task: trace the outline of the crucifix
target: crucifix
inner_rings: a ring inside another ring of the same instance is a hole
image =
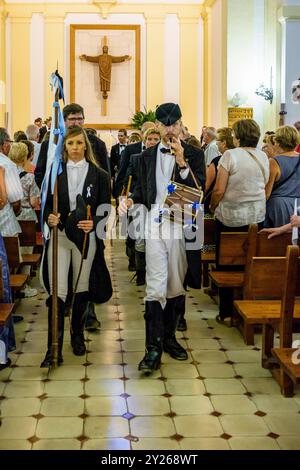
[[[108,53],[108,40],[107,36],[104,36],[103,47],[102,46],[103,54],[96,56],[88,56],[84,54],[79,56],[80,60],[84,60],[90,62],[97,63],[99,68],[100,88],[103,98],[103,109],[102,113],[105,117],[107,114],[107,106],[108,92],[110,91],[111,79],[111,71],[113,63],[120,63],[126,61],[131,60],[131,56],[127,55],[123,56],[113,56]]]

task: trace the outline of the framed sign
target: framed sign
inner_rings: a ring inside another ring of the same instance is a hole
[[[253,119],[253,108],[229,107],[231,108],[228,108],[228,126],[231,127],[237,121],[243,119]]]
[[[85,113],[85,127],[92,127],[96,129],[110,129],[129,128],[132,116],[140,109],[140,25],[79,25],[70,25],[70,100],[83,106]]]

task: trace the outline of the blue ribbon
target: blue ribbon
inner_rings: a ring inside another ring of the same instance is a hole
[[[170,183],[167,188],[168,190],[168,194],[170,195],[174,193],[176,188],[176,187],[177,186],[172,183]]]

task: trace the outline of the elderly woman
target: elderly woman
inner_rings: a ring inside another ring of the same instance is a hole
[[[270,177],[266,189],[267,200],[268,198],[265,227],[278,227],[287,224],[294,210],[295,199],[300,199],[300,155],[295,150],[300,141],[298,132],[293,126],[282,126],[276,131],[274,139],[276,146],[276,157],[270,158]]]
[[[232,129],[224,127],[217,130],[217,134],[216,141],[217,145],[220,155],[212,160],[211,164],[206,168],[206,177],[205,194],[205,198],[204,205],[206,213],[209,213],[209,208],[211,200],[212,191],[213,191],[216,180],[219,162],[223,154],[228,150],[235,148],[232,135]]]
[[[233,126],[233,137],[236,148],[227,150],[219,161],[217,180],[213,191],[210,209],[215,212],[216,222],[216,245],[217,265],[220,243],[220,232],[236,232],[247,231],[250,224],[262,225],[265,218],[266,202],[265,187],[269,179],[269,162],[266,154],[257,148],[260,137],[260,128],[254,120],[247,119],[236,122]],[[233,294],[230,289],[220,289],[220,312],[217,320],[222,321],[227,317],[232,316]],[[234,270],[231,266],[227,270]]]
[[[275,132],[273,133],[269,132],[271,133],[266,133],[265,136],[262,147],[262,152],[263,150],[266,154],[268,158],[272,158],[276,156],[276,149],[275,136]]]

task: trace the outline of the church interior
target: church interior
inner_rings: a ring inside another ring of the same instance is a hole
[[[146,281],[139,283],[128,265],[128,244],[116,224],[105,242],[105,258],[113,290],[109,300],[95,306],[97,327],[84,330],[84,353],[75,354],[72,321],[66,316],[64,326],[63,365],[40,368],[46,351],[48,324],[46,303],[48,295],[40,279],[41,259],[44,243],[37,222],[33,251],[25,251],[33,245],[25,241],[16,255],[21,261],[16,269],[1,223],[2,201],[2,174],[0,170],[0,232],[6,248],[12,295],[10,302],[5,300],[4,270],[0,284],[0,450],[9,450],[185,451],[222,450],[300,450],[300,351],[298,267],[299,256],[297,190],[297,164],[290,174],[281,164],[282,184],[279,192],[288,181],[292,209],[284,223],[264,225],[270,230],[289,224],[289,231],[269,240],[259,219],[233,226],[250,226],[245,230],[228,230],[228,218],[220,220],[227,228],[216,255],[214,234],[208,233],[216,218],[226,213],[217,209],[204,223],[204,247],[198,256],[201,273],[201,288],[186,287],[184,326],[177,329],[176,339],[187,356],[185,360],[164,350],[158,364],[145,373],[138,366],[145,352],[145,325],[151,273],[146,270]],[[173,127],[181,119],[189,139],[194,137],[203,158],[213,139],[221,140],[221,130],[230,129],[229,139],[237,140],[238,122],[250,120],[261,130],[256,145],[241,145],[255,153],[249,163],[259,179],[265,177],[267,199],[269,182],[264,170],[272,172],[284,154],[300,159],[300,68],[299,64],[300,0],[79,0],[72,2],[65,0],[0,0],[0,169],[4,165],[3,178],[9,169],[2,162],[5,145],[15,145],[17,131],[25,132],[24,140],[32,140],[27,131],[39,118],[51,142],[56,115],[49,79],[56,70],[63,79],[64,101],[60,99],[60,108],[75,102],[85,110],[72,112],[74,124],[91,132],[106,145],[111,176],[113,208],[119,204],[116,188],[120,167],[112,168],[112,148],[120,141],[120,133],[141,135],[141,129],[133,129],[132,120],[141,111],[155,124],[151,116],[162,103],[178,103],[181,113],[171,121],[161,120],[159,126]],[[222,293],[229,285],[232,297],[233,313],[229,320],[222,318],[220,303]],[[13,323],[16,345],[6,354],[3,350],[9,321]],[[12,282],[26,273],[28,295]],[[293,144],[284,146],[280,129],[288,128]],[[191,170],[175,155],[180,177]],[[123,187],[122,196],[128,199],[131,179]],[[24,259],[31,256],[28,270],[24,271]],[[13,305],[8,315],[1,303]],[[214,189],[210,209],[218,198]],[[250,173],[244,173],[244,183],[251,179]],[[275,143],[281,143],[281,152],[276,153]],[[152,254],[158,263],[159,252]],[[267,239],[273,245],[265,249]],[[50,115],[53,124],[45,123]],[[213,136],[207,143],[204,135]]]

